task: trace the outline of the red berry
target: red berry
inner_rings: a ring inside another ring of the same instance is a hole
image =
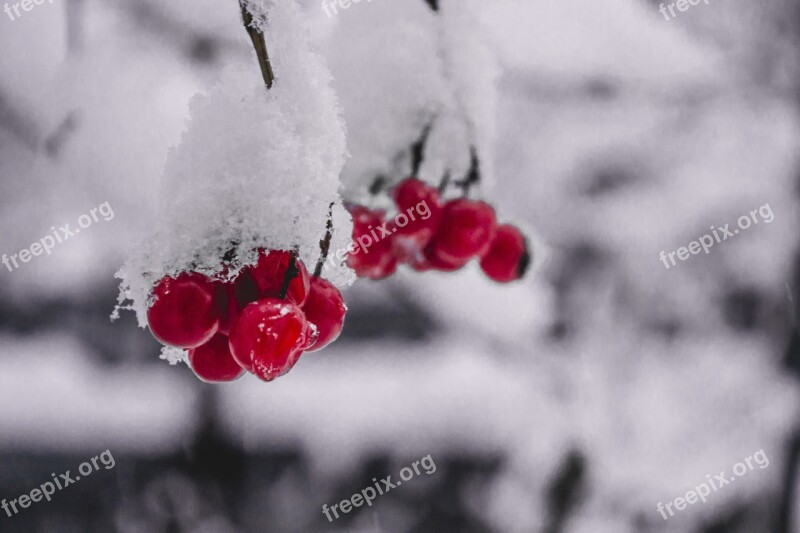
[[[398,210],[404,210],[415,207],[418,202],[425,200],[438,205],[440,198],[438,189],[414,177],[410,177],[397,184],[392,192],[392,195]]]
[[[436,255],[434,250],[430,245],[422,251],[418,253],[407,262],[413,269],[419,272],[434,270],[444,272],[451,272],[459,270],[465,266],[469,260],[462,261],[457,263],[453,263],[444,260]]]
[[[357,276],[375,279],[382,279],[389,276],[397,270],[397,258],[394,254],[393,249],[391,230],[384,221],[384,213],[380,211],[373,211],[360,205],[349,208],[354,222],[352,238],[354,242],[353,252],[348,253],[346,264],[354,270]],[[389,235],[384,234],[388,231]],[[381,228],[385,228],[382,232]]]
[[[304,312],[308,321],[316,326],[318,333],[317,339],[306,351],[318,351],[337,339],[342,330],[345,316],[347,310],[340,292],[333,284],[323,278],[314,276],[311,280],[311,286],[308,297],[303,307]]]
[[[480,262],[481,268],[487,276],[495,281],[506,283],[519,279],[523,277],[530,263],[530,256],[525,237],[517,227],[509,224],[505,224],[498,227],[497,231],[488,251],[484,254]]]
[[[194,348],[207,342],[217,333],[220,321],[220,314],[215,296],[216,292],[212,281],[203,274],[185,272],[175,278],[169,277],[162,278],[155,286],[152,293],[156,299],[147,312],[149,326],[154,337],[163,343],[182,348]]]
[[[395,218],[396,231],[395,240],[401,250],[412,248],[419,250],[425,247],[436,233],[441,220],[440,194],[437,189],[415,178],[408,178],[397,185],[393,192],[393,196],[399,213]]]
[[[258,260],[255,266],[246,269],[252,276],[258,289],[260,298],[280,298],[286,273],[290,265],[291,252],[284,250],[273,250],[268,252],[260,251]],[[287,300],[297,305],[302,305],[306,298],[309,288],[309,274],[304,264],[299,258],[295,258],[295,266],[298,272],[290,282],[286,296]]]
[[[375,266],[362,276],[374,280],[379,280],[387,278],[394,274],[396,272],[398,265],[398,259],[391,250],[382,252],[383,254],[383,259],[380,264]]]
[[[231,331],[229,338],[229,345],[234,359],[244,368],[265,381],[270,381],[286,373],[292,368],[315,333],[308,323],[302,309],[290,302],[272,298],[267,298],[247,305],[241,312]]]
[[[236,380],[246,372],[236,361],[231,354],[227,336],[217,333],[210,341],[189,351],[188,357],[191,368],[200,379],[209,383],[228,382]]]
[[[447,203],[444,208],[441,224],[433,242],[433,255],[443,262],[455,265],[462,264],[473,257],[481,255],[488,249],[496,231],[496,220],[494,210],[490,205],[484,202],[465,199],[457,199]]]

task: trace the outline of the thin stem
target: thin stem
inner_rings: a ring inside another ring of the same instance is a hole
[[[264,35],[259,28],[253,25],[253,15],[246,6],[247,0],[240,0],[240,4],[244,26],[250,37],[257,54],[258,59],[263,78],[268,89],[272,88],[275,78],[269,58]]]
[[[320,242],[320,250],[321,254],[315,269],[314,274],[315,277],[320,277],[321,275],[324,264],[328,257],[332,235],[333,224],[332,223],[332,208],[334,204],[332,202],[329,207],[329,214],[326,226],[326,233],[324,237]]]
[[[387,177],[379,175],[373,181],[369,188],[369,192],[372,196],[376,196],[386,187],[387,181]]]
[[[411,177],[417,177],[419,170],[424,159],[426,145],[433,125],[433,120],[424,127],[424,128],[420,136],[411,147],[411,156],[412,160]]]
[[[451,177],[450,176],[450,171],[446,170],[443,176],[439,185],[438,190],[440,196],[443,196],[450,182]]]
[[[476,149],[473,145],[470,149],[470,155],[471,161],[469,170],[463,180],[457,182],[455,183],[462,188],[464,197],[468,196],[472,186],[480,182],[481,178],[480,161]]]
[[[297,249],[293,249],[290,253],[289,258],[289,264],[285,274],[280,295],[281,300],[285,299],[287,295],[291,281],[298,276],[300,272],[297,266],[297,259],[298,253]]]

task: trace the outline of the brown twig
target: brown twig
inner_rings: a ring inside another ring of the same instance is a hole
[[[454,183],[462,188],[464,197],[468,197],[471,187],[481,181],[481,177],[480,160],[475,146],[470,147],[470,157],[471,161],[469,169],[463,180]]]
[[[329,253],[330,245],[332,237],[332,231],[333,227],[332,220],[332,209],[334,204],[332,202],[329,207],[329,213],[326,225],[326,233],[324,237],[320,242],[320,256],[314,272],[314,276],[317,277],[321,276],[322,269]]]
[[[259,28],[253,25],[254,20],[252,14],[246,5],[247,0],[240,0],[240,4],[244,26],[250,37],[257,54],[262,76],[268,89],[272,88],[275,78],[269,58],[264,35]]]
[[[449,184],[451,179],[449,170],[446,170],[440,182],[438,189],[440,196],[444,195]]]
[[[290,253],[289,258],[289,263],[284,278],[280,296],[281,300],[285,299],[287,295],[291,281],[298,276],[300,272],[297,266],[298,254],[297,249],[293,249]]]
[[[428,140],[430,135],[433,124],[431,120],[424,128],[420,136],[411,147],[411,177],[418,177],[419,170],[424,159],[426,146]]]

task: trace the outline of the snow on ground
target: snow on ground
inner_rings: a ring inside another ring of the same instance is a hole
[[[0,445],[5,449],[33,451],[91,451],[96,453],[106,449],[121,453],[130,451],[147,455],[173,450],[189,435],[196,422],[196,393],[187,380],[178,379],[177,374],[159,371],[151,366],[124,365],[110,369],[98,368],[85,352],[85,347],[68,336],[56,333],[26,340],[7,336],[0,337],[0,425]]]

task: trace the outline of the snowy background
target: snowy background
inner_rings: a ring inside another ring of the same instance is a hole
[[[466,169],[469,142],[477,143],[487,180],[479,192],[506,218],[536,232],[538,270],[518,285],[494,286],[474,266],[456,274],[402,272],[384,282],[358,281],[344,293],[349,307],[344,335],[325,352],[305,355],[290,374],[268,385],[249,377],[223,387],[203,384],[184,366],[159,361],[159,345],[129,311],[110,323],[118,291],[115,273],[152,229],[159,207],[172,199],[160,186],[170,148],[179,145],[193,95],[209,91],[230,64],[257,66],[234,0],[58,0],[37,5],[14,21],[0,12],[0,253],[12,254],[107,201],[115,214],[11,272],[0,265],[0,498],[11,500],[107,449],[117,463],[10,518],[0,511],[0,531],[197,532],[265,531],[635,533],[800,533],[800,374],[798,214],[800,121],[800,4],[794,0],[702,2],[669,21],[646,0],[445,0],[436,14],[421,0],[372,0],[327,17],[317,0],[301,3],[312,43],[328,65],[346,124],[348,156],[342,174],[344,195],[363,201],[376,175],[398,180],[408,167],[407,149],[433,114],[439,118],[421,174],[432,182],[448,167],[457,175]],[[763,448],[771,463],[665,521],[655,509]],[[321,511],[430,453],[437,467],[331,524]],[[668,270],[658,258],[768,203],[775,217]]]

